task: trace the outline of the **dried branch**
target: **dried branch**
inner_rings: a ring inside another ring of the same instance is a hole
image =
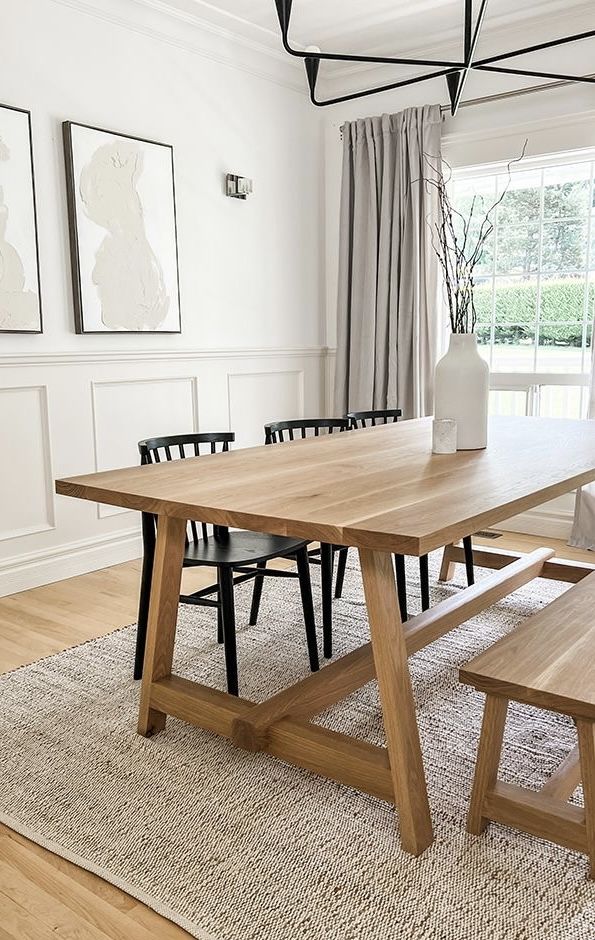
[[[508,179],[502,192],[493,204],[484,212],[482,199],[482,217],[476,237],[472,235],[474,217],[477,204],[477,195],[473,197],[467,218],[451,204],[447,188],[452,178],[452,169],[448,163],[424,153],[424,160],[431,173],[423,175],[417,182],[422,182],[428,187],[433,187],[437,193],[439,214],[437,222],[430,226],[432,247],[439,260],[442,269],[452,332],[457,333],[474,332],[477,321],[474,299],[475,269],[482,256],[486,243],[494,231],[493,215],[509,190],[512,178],[511,167],[524,158],[527,145],[526,139],[520,156],[512,159],[507,165]],[[447,167],[447,177],[443,171],[443,166]],[[457,234],[457,224],[461,229]]]

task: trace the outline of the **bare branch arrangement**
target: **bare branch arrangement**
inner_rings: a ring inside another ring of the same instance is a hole
[[[482,197],[473,196],[468,216],[464,215],[453,207],[448,190],[452,175],[452,168],[444,161],[433,163],[428,155],[424,153],[424,159],[432,172],[432,178],[425,176],[424,182],[437,190],[439,207],[439,217],[432,227],[432,246],[439,260],[442,269],[452,332],[460,334],[474,332],[477,320],[474,301],[475,269],[482,256],[486,243],[494,229],[493,214],[506,195],[511,182],[511,166],[524,158],[527,145],[527,139],[520,155],[507,164],[508,179],[506,185],[496,201],[485,211]],[[447,167],[447,176],[443,174],[442,165]]]

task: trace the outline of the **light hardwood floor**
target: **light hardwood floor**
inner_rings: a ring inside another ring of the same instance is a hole
[[[136,940],[187,938],[188,934],[118,889],[27,840],[5,827],[0,826],[0,940],[39,940],[58,937],[73,940]],[[5,672],[136,621],[140,562],[134,561],[0,599],[0,672]],[[475,539],[477,544],[493,545],[503,549],[529,551],[540,545],[553,547],[559,557],[593,562],[593,554],[572,549],[560,541],[505,532],[497,541]],[[189,591],[210,582],[208,572],[185,571],[184,590]]]

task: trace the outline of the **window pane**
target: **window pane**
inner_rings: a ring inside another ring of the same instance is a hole
[[[527,413],[528,392],[524,390],[518,390],[491,390],[489,400],[489,412],[494,415],[517,416],[525,416]]]
[[[491,340],[491,333],[489,325],[488,327],[480,327],[475,331],[477,338],[477,348],[481,357],[486,361],[489,366],[490,362],[490,354],[492,349]]]
[[[456,180],[453,187],[454,199],[454,206],[467,220],[470,216],[471,210],[473,206],[473,218],[477,219],[491,207],[496,200],[496,176],[491,176]]]
[[[500,335],[507,338],[495,339],[493,351],[492,367],[493,371],[504,372],[530,372],[535,370],[535,350],[534,331],[530,331],[526,326],[517,324],[509,324],[502,327]]]
[[[506,191],[497,209],[497,217],[498,225],[533,222],[539,222],[541,195],[541,170],[532,170],[512,173],[509,181],[507,176],[498,176],[498,189],[499,195]]]
[[[492,280],[490,279],[482,283],[477,284],[474,291],[474,301],[478,325],[485,326],[491,324],[492,312]]]
[[[543,271],[570,270],[584,269],[586,264],[587,230],[586,223],[567,221],[569,222],[559,222],[545,223],[543,229],[542,266]]]
[[[495,317],[496,323],[514,323],[523,324],[534,327],[537,313],[537,279],[532,277],[508,277],[495,278]]]
[[[589,274],[589,280],[587,288],[588,293],[587,300],[587,324],[590,326],[595,318],[595,273]]]
[[[497,273],[527,274],[536,272],[538,268],[539,254],[539,227],[535,225],[509,225],[498,226],[497,245],[497,256],[496,269]]]
[[[562,326],[556,323],[547,323],[540,322],[538,355],[537,356],[537,371],[557,373],[582,372],[582,345],[583,323],[568,323]]]
[[[494,226],[475,271],[475,294],[476,328],[479,350],[494,372],[521,373],[520,384],[532,385],[531,372],[552,373],[551,384],[542,390],[539,406],[541,414],[578,416],[586,407],[587,394],[582,386],[555,386],[555,374],[576,374],[590,371],[592,328],[595,312],[595,162],[585,161],[532,169],[512,167],[512,171],[452,181],[458,209],[464,213],[468,227],[468,245],[473,246],[487,210],[498,201],[491,220]],[[527,398],[524,388],[491,392],[491,413],[525,414]]]
[[[582,164],[547,168],[544,173],[544,219],[562,219],[572,217],[581,217],[587,215],[590,192],[590,163],[580,163]]]
[[[559,418],[581,418],[581,386],[542,386],[539,391],[539,405],[538,412],[540,416]]]

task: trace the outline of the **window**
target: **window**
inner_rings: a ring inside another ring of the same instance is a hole
[[[494,413],[548,415],[554,417],[578,417],[586,414],[592,324],[595,311],[595,152],[582,152],[538,161],[525,161],[511,169],[510,182],[506,166],[456,171],[452,183],[453,206],[468,216],[472,199],[476,200],[474,229],[479,227],[481,207],[488,209],[506,191],[492,218],[494,228],[477,269],[475,301],[478,316],[477,333],[481,352],[491,366],[491,409]]]

